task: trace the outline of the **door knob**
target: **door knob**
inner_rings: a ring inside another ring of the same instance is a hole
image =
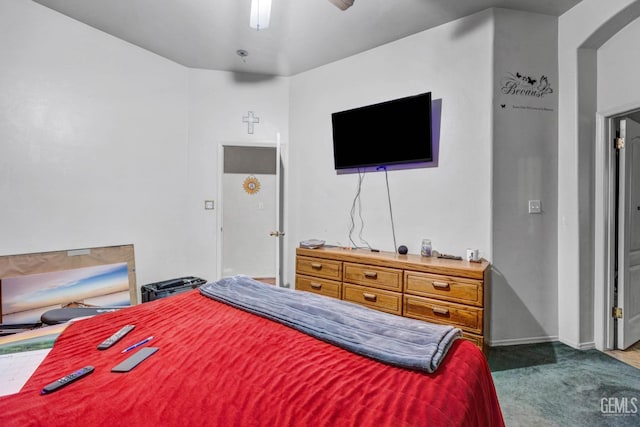
[[[273,231],[268,234],[271,236],[276,237],[280,237],[285,235],[285,233],[283,232],[277,231]]]

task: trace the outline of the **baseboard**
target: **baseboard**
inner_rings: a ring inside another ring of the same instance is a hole
[[[587,350],[596,349],[596,347],[595,342],[589,342],[587,343],[582,343],[578,348],[578,349],[583,350]]]
[[[588,350],[596,348],[594,341],[582,343],[574,343],[561,339],[556,336],[547,336],[545,337],[534,337],[500,340],[490,341],[489,347],[494,347],[518,345],[529,344],[533,344],[558,341],[570,347],[580,350]]]
[[[491,340],[489,346],[492,347],[507,346],[527,344],[533,344],[549,342],[558,341],[558,336],[545,336],[543,337],[533,337],[512,339],[498,340]]]
[[[575,349],[582,350],[587,350],[594,349],[596,348],[595,343],[594,341],[583,343],[577,343],[569,342],[565,340],[561,339],[557,340],[562,343]]]

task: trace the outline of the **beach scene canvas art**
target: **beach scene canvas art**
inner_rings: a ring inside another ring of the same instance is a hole
[[[119,263],[43,273],[1,278],[0,283],[0,305],[2,324],[9,325],[38,323],[43,313],[49,310],[68,307],[96,306],[101,307],[126,306],[130,305],[129,279],[127,263]]]

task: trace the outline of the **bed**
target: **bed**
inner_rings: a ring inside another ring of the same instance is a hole
[[[461,339],[453,339],[433,372],[385,363],[299,331],[287,324],[264,316],[193,290],[182,294],[75,322],[64,330],[50,352],[19,393],[0,398],[0,425],[5,426],[102,426],[180,426],[230,426],[504,426],[490,371],[483,354],[471,343]],[[110,369],[131,355],[121,353],[122,349],[149,336],[155,336],[146,346],[159,347],[157,352],[128,373],[113,373]],[[86,365],[95,366],[93,373],[55,392],[41,395],[43,386]],[[113,347],[103,351],[97,350],[97,345],[126,324],[136,324],[135,329]],[[306,293],[288,290],[298,296]]]

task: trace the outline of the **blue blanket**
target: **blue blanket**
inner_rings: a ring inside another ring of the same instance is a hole
[[[381,312],[347,302],[310,293],[275,287],[254,280],[246,276],[235,276],[206,284],[199,288],[203,295],[294,328],[309,335],[348,350],[392,365],[429,372],[434,372],[442,361],[454,340],[461,336],[461,331],[451,326],[438,325]]]

